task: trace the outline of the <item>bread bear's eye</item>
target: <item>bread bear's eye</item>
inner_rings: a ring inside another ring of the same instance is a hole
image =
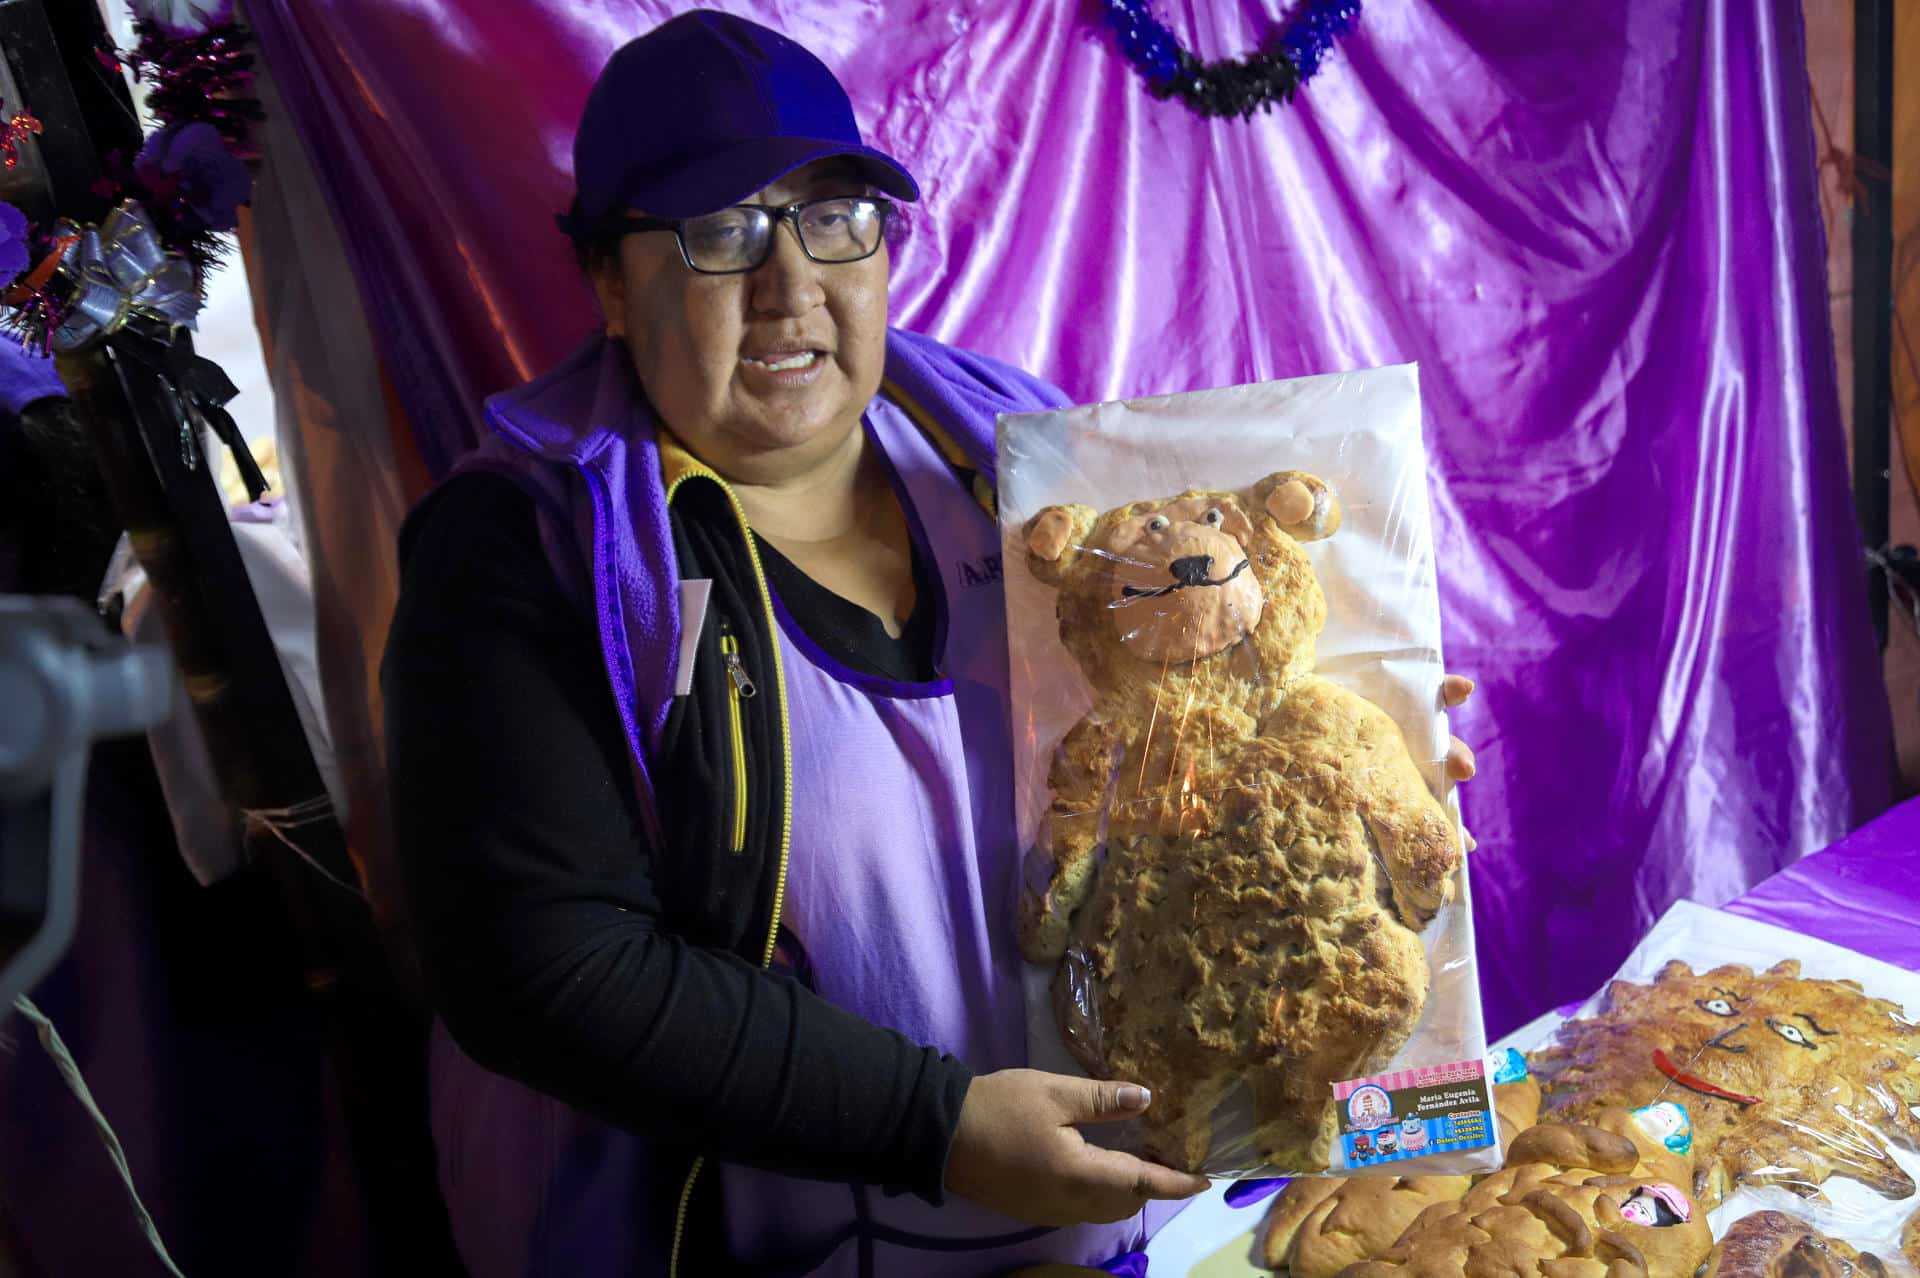
[[[1163,515],[1155,515],[1148,520],[1146,526],[1149,531],[1154,532],[1165,531],[1170,525],[1170,521]]]
[[[1215,528],[1221,527],[1224,522],[1224,513],[1217,508],[1210,508],[1203,517],[1203,521],[1208,525]]]
[[[1717,1016],[1724,1017],[1730,1017],[1734,1015],[1734,1010],[1730,1003],[1724,998],[1717,997],[1709,1000],[1696,1000],[1696,1005],[1705,1010]]]

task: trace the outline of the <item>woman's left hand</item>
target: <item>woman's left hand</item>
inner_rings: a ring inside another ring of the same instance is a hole
[[[1446,758],[1445,773],[1448,779],[1457,783],[1471,780],[1477,771],[1474,753],[1458,736],[1452,736]],[[1450,674],[1443,677],[1441,696],[1444,707],[1451,709],[1463,705],[1473,693],[1475,685],[1470,678]],[[1468,850],[1473,850],[1477,845],[1471,834],[1463,832]]]

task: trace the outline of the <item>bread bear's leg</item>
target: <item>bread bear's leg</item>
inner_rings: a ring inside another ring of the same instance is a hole
[[[1208,1078],[1222,1072],[1221,1056],[1206,1043],[1193,1019],[1195,999],[1208,993],[1192,949],[1194,888],[1189,845],[1150,835],[1119,838],[1113,843],[1098,892],[1078,925],[1092,964],[1091,979],[1110,1079],[1147,1086],[1155,1097],[1139,1124],[1149,1157],[1189,1171],[1204,1164],[1211,1135],[1211,1111],[1225,1082]]]
[[[1231,1080],[1223,1076],[1210,1079],[1169,1079],[1154,1091],[1152,1103],[1140,1120],[1143,1149],[1149,1159],[1183,1171],[1199,1172],[1207,1165],[1214,1137],[1214,1113]]]
[[[1249,1070],[1259,1122],[1272,1160],[1278,1165],[1322,1169],[1331,1156],[1337,1118],[1332,1105],[1332,1085],[1379,1071],[1407,1041],[1423,1008],[1429,973],[1420,939],[1360,892],[1352,905],[1331,916],[1306,921],[1310,937],[1284,971],[1284,982],[1273,991],[1265,1063]]]
[[[1329,1086],[1323,1099],[1306,1095],[1296,1081],[1278,1068],[1252,1072],[1246,1080],[1252,1097],[1256,1127],[1254,1140],[1261,1160],[1285,1171],[1313,1172],[1325,1170],[1331,1163],[1333,1148],[1338,1135],[1338,1112]]]

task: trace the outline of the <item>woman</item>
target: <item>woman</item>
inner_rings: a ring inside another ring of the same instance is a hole
[[[806,50],[750,21],[696,11],[620,49],[594,86],[575,141],[577,200],[565,219],[605,312],[605,334],[551,373],[488,404],[495,442],[416,511],[404,536],[405,579],[384,668],[396,819],[427,971],[444,1025],[478,1063],[618,1126],[568,1127],[572,1150],[546,1173],[544,1215],[515,1218],[552,1245],[483,1245],[453,1182],[450,1205],[475,1272],[518,1272],[573,1246],[566,1272],[995,1274],[1042,1260],[1093,1264],[1133,1247],[1204,1181],[1085,1143],[1076,1125],[1132,1117],[1151,1102],[1140,1088],[1024,1070],[1024,1009],[1009,916],[1016,885],[1004,628],[991,497],[993,415],[1064,403],[1057,391],[1007,367],[886,328],[889,199],[917,198],[908,172],[862,142],[843,89]],[[451,1148],[441,1124],[449,1182],[501,1171]]]

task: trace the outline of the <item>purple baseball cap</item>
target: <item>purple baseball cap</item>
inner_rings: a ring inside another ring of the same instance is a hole
[[[558,219],[561,229],[578,239],[603,220],[630,207],[666,219],[696,216],[728,207],[809,162],[846,156],[866,181],[892,197],[917,200],[918,186],[903,165],[863,142],[848,96],[828,68],[798,43],[748,20],[709,10],[695,10],[669,20],[614,52],[590,92],[574,142],[576,196],[571,210]]]

